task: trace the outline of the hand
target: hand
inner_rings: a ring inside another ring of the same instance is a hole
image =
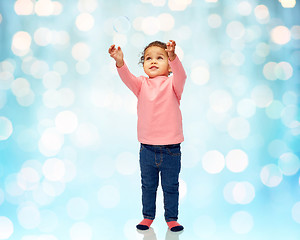
[[[116,62],[117,67],[122,67],[124,65],[123,54],[123,53],[120,47],[116,48],[115,45],[111,45],[111,46],[108,51],[110,55]]]
[[[167,47],[166,51],[171,62],[172,61],[176,58],[175,50],[176,42],[172,40],[168,40],[170,41],[166,43]]]

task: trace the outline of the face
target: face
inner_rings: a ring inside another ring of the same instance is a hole
[[[144,65],[143,65],[145,73],[150,77],[148,78],[153,78],[159,76],[168,76],[169,74],[170,68],[168,62],[168,57],[167,53],[163,48],[155,46],[152,46],[147,49],[146,49],[144,57]]]

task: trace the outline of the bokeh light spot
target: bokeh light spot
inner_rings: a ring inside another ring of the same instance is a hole
[[[203,169],[209,173],[214,174],[220,173],[223,169],[225,165],[225,160],[223,154],[218,151],[214,150],[213,150],[205,153],[202,159],[202,165]]]
[[[80,240],[84,239],[87,240],[91,240],[93,235],[92,233],[92,229],[90,225],[88,223],[84,222],[78,222],[73,224],[70,230],[70,234],[71,240]]]
[[[44,177],[50,181],[58,181],[62,180],[65,174],[65,166],[63,161],[57,158],[50,158],[52,159],[47,159],[44,164],[42,169],[43,171]]]
[[[77,16],[76,20],[76,24],[77,28],[81,31],[86,31],[84,32],[91,30],[94,26],[94,22],[95,22],[94,18],[91,14],[87,13],[81,13],[81,14]]]
[[[212,28],[217,28],[221,26],[222,24],[222,19],[220,15],[216,14],[212,14],[208,16],[208,25]]]
[[[0,117],[0,141],[3,140],[7,140],[11,135],[13,131],[13,126],[11,122],[8,118],[4,117]]]
[[[55,122],[56,127],[60,133],[64,134],[68,134],[74,132],[76,129],[78,124],[78,120],[76,114],[71,111],[63,111],[56,115]]]
[[[278,166],[274,164],[269,164],[265,166],[264,166],[261,171],[260,173],[260,177],[263,184],[269,187],[274,187],[278,186],[281,182],[283,177],[282,178],[282,173]]]
[[[245,119],[241,117],[237,117],[230,120],[227,126],[227,129],[228,133],[232,138],[240,140],[240,139],[244,139],[248,137],[250,132],[250,126],[249,122]]]
[[[241,172],[245,170],[247,168],[248,164],[248,155],[243,151],[239,149],[233,149],[235,150],[231,150],[226,156],[226,166],[230,171],[235,172]]]
[[[240,211],[233,214],[230,220],[230,225],[233,231],[239,234],[246,234],[251,231],[254,225],[254,221],[252,215],[249,213],[245,211]]]
[[[233,198],[236,203],[243,204],[248,204],[252,202],[255,196],[255,189],[253,185],[251,183],[247,182],[237,182],[232,190],[232,192]]]
[[[210,105],[213,110],[218,113],[222,113],[226,112],[231,108],[232,104],[232,98],[230,94],[227,91],[223,90],[215,90],[209,97],[209,99]]]
[[[255,86],[251,93],[251,97],[254,102],[255,102],[256,106],[260,108],[264,108],[270,105],[273,100],[273,93],[269,86],[265,85],[259,85]]]
[[[0,216],[0,239],[9,239],[12,234],[13,234],[14,230],[14,226],[12,221],[8,218],[4,216]]]
[[[290,176],[296,174],[298,171],[300,167],[300,163],[299,159],[294,153],[288,152],[281,155],[278,161],[278,166],[284,175]]]
[[[73,46],[72,50],[72,54],[73,58],[79,61],[87,59],[90,55],[90,48],[86,43],[80,42],[78,43],[77,43]]]
[[[29,203],[31,204],[27,204],[21,207],[20,208],[18,212],[18,219],[21,226],[25,229],[33,229],[37,228],[40,223],[40,212],[36,205]]]
[[[287,27],[283,26],[278,26],[272,29],[270,35],[271,33],[271,38],[274,43],[281,45],[283,45],[287,43],[291,40],[291,33],[289,29]]]
[[[16,33],[15,33],[13,37],[12,43],[12,47],[11,47],[14,54],[18,56],[23,56],[27,54],[29,52],[31,44],[32,39],[29,33],[24,31],[20,31]]]
[[[191,75],[191,79],[195,84],[199,85],[203,85],[207,83],[209,81],[210,77],[210,73],[208,68],[204,66],[198,66],[193,68],[192,67]]]

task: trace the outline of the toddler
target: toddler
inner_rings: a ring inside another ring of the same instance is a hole
[[[178,216],[179,194],[179,175],[181,167],[181,154],[180,143],[184,141],[182,126],[182,118],[180,108],[180,102],[186,78],[186,74],[180,61],[175,52],[176,41],[170,40],[167,44],[159,41],[155,41],[146,46],[140,60],[143,65],[144,71],[148,77],[143,76],[137,77],[130,72],[123,58],[123,53],[120,47],[113,45],[109,48],[109,55],[116,61],[116,65],[119,76],[125,84],[136,96],[138,100],[137,108],[138,120],[137,128],[138,132],[138,139],[140,143],[140,164],[142,188],[142,211],[144,219],[135,227],[140,230],[148,230],[155,217],[156,207],[156,195],[159,182],[159,172],[161,177],[161,182],[164,199],[165,219],[170,230],[174,232],[182,231],[184,227],[177,222]]]

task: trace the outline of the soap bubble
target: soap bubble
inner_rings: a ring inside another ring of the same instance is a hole
[[[131,26],[129,18],[125,16],[121,16],[117,18],[116,18],[113,23],[113,28],[115,32],[124,34],[128,32],[130,30]]]

